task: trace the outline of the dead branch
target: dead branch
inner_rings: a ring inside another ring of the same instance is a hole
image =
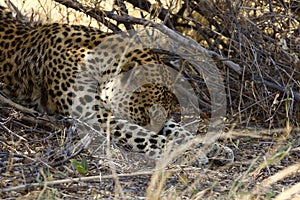
[[[21,105],[16,103],[9,99],[5,97],[0,93],[0,101],[1,101],[6,104],[7,104],[12,107],[16,108],[16,109],[21,111],[25,113],[36,115],[38,114],[38,112],[32,109],[27,108]]]

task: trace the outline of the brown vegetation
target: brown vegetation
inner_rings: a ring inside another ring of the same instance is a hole
[[[132,29],[143,26],[152,26],[158,29],[168,28],[193,39],[203,46],[203,50],[210,54],[224,77],[224,82],[227,94],[227,125],[225,129],[226,134],[222,135],[221,141],[231,147],[236,155],[234,163],[222,166],[212,163],[208,166],[199,167],[172,165],[167,168],[156,170],[142,159],[118,157],[111,160],[105,155],[95,157],[81,148],[69,152],[69,147],[75,143],[78,138],[73,120],[60,121],[44,116],[40,116],[33,111],[16,104],[0,96],[0,198],[14,197],[51,199],[64,198],[120,198],[135,199],[145,197],[149,199],[205,199],[209,198],[248,199],[295,199],[300,197],[300,132],[299,128],[300,116],[300,6],[299,0],[281,1],[249,1],[210,0],[196,1],[168,1],[124,0],[116,0],[112,9],[102,7],[101,3],[95,1],[55,0],[54,9],[60,11],[63,5],[68,8],[63,18],[70,18],[71,13],[82,12],[93,19],[90,24],[98,24],[101,29],[113,32]],[[74,169],[74,159],[84,165],[85,159],[88,164],[87,173],[80,174],[78,169]],[[24,15],[25,11],[15,10],[10,6],[14,12],[19,12],[18,17],[37,20],[37,15]]]

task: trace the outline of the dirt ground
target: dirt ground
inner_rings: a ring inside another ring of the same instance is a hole
[[[113,149],[113,155],[110,159],[105,154],[98,156],[82,148],[75,153],[68,152],[71,145],[77,142],[76,133],[57,123],[43,117],[35,117],[18,112],[4,104],[1,104],[1,157],[0,162],[1,176],[1,198],[6,199],[14,198],[39,199],[112,199],[116,198],[135,199],[154,198],[156,194],[162,199],[269,199],[279,195],[293,187],[299,181],[300,135],[298,129],[287,134],[285,130],[277,130],[273,132],[266,130],[254,130],[237,128],[224,134],[219,141],[234,150],[235,158],[234,162],[221,166],[216,162],[211,161],[207,166],[197,166],[177,164],[171,164],[163,169],[155,168],[153,161],[146,160],[142,157],[132,158],[126,153],[122,153],[117,149]],[[87,173],[83,175],[72,164],[71,159],[82,161],[84,157],[87,163]],[[295,199],[297,193],[292,195]]]

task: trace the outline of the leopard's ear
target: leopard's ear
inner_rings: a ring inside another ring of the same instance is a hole
[[[2,6],[0,6],[0,19],[11,18],[12,18],[12,13],[6,8]]]

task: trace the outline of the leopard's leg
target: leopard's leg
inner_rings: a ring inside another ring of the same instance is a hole
[[[202,143],[201,139],[199,138],[201,140],[195,140],[195,143],[192,143],[191,146],[185,153],[191,153],[191,154],[196,156],[195,158],[198,164],[206,164],[209,158],[209,160],[213,160],[222,165],[233,162],[234,158],[234,155],[233,150],[228,147],[227,147],[216,142],[206,147],[205,150],[201,147],[205,146]],[[171,141],[175,138],[176,138],[178,143],[186,143],[190,142],[186,140],[192,140],[196,137],[200,137],[192,134],[188,131],[186,130],[176,122],[174,120],[170,119],[169,121],[165,123],[165,125],[163,129],[163,133],[167,138],[167,140],[171,140]],[[180,139],[178,141],[178,138],[182,138]]]

